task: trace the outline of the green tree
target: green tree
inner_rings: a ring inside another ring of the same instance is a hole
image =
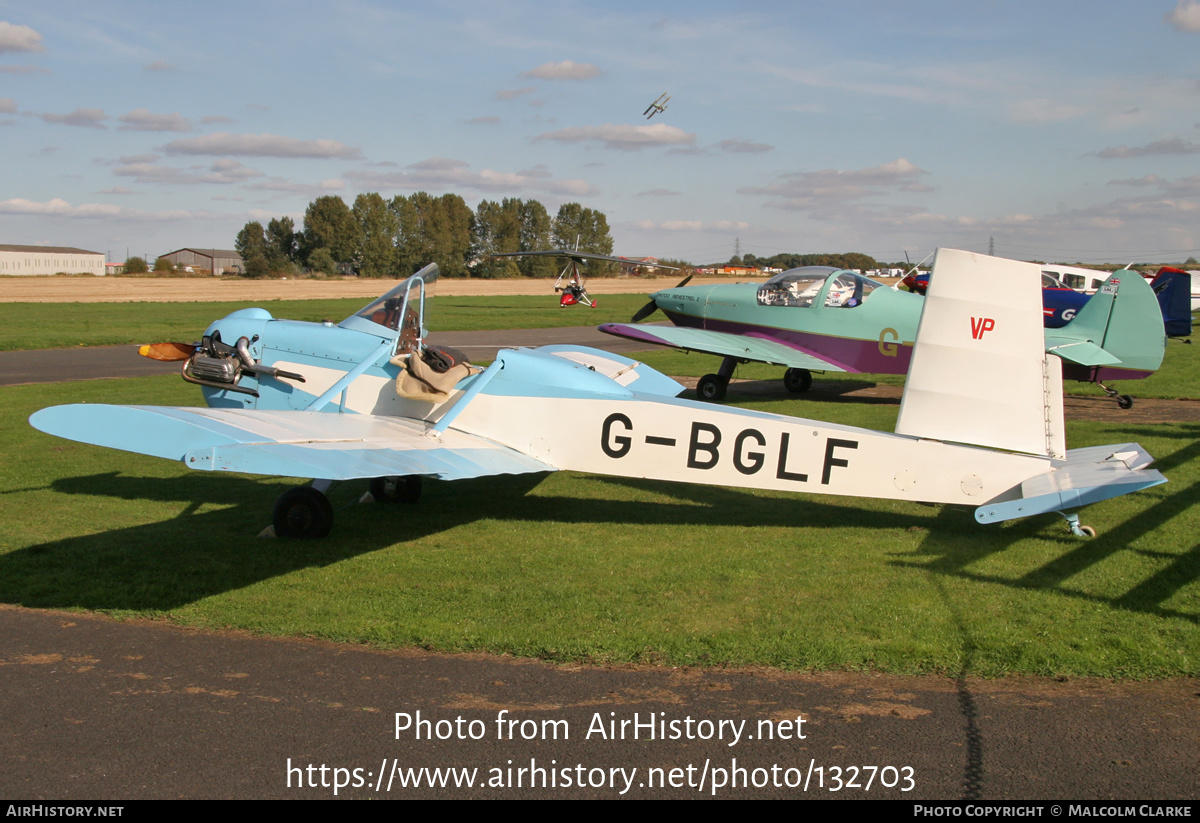
[[[555,246],[606,255],[612,255],[613,244],[608,224],[603,212],[584,207],[578,203],[569,203],[561,205],[553,224],[553,239]],[[616,270],[618,264],[597,262],[589,265],[590,274],[610,274]]]
[[[309,266],[314,270],[329,275],[335,275],[338,271],[338,265],[327,248],[322,247],[313,252],[308,261]]]
[[[459,195],[451,194],[435,197],[425,192],[417,192],[408,197],[397,196],[388,204],[399,220],[399,232],[396,253],[401,273],[410,273],[429,263],[437,263],[441,276],[452,277],[466,276],[467,272],[466,262],[473,249],[472,223],[473,214]]]
[[[149,269],[145,259],[137,256],[126,258],[123,269],[125,273],[146,273]]]
[[[520,207],[520,251],[537,251],[550,249],[553,240],[552,221],[544,206],[538,200],[530,199]],[[523,276],[528,277],[547,278],[556,276],[559,270],[554,258],[541,256],[519,258],[518,265]]]
[[[174,267],[170,260],[165,257],[161,256],[156,259],[153,269],[156,272],[166,272],[173,271]]]
[[[438,263],[441,274],[448,277],[462,277],[468,275],[467,263],[473,244],[472,230],[474,215],[461,196],[449,192],[439,199],[437,229],[435,233],[435,251],[434,262]]]
[[[310,203],[305,215],[304,227],[300,243],[301,259],[310,264],[311,256],[318,248],[326,248],[337,263],[353,263],[359,246],[359,227],[350,210],[340,196],[329,195],[320,197]]]
[[[486,200],[481,201],[475,213],[474,228],[475,239],[474,252],[478,260],[474,268],[474,276],[491,279],[522,276],[516,258],[495,258],[491,255],[521,252],[521,215],[523,204],[519,199],[507,198],[500,203]]]
[[[235,243],[235,248],[243,262],[245,275],[253,277],[265,277],[270,273],[270,267],[267,257],[267,246],[263,226],[257,221],[251,221],[246,224],[238,234]]]
[[[399,219],[378,193],[358,194],[351,211],[358,227],[359,243],[356,258],[360,264],[360,276],[380,278],[395,274],[396,254],[396,240],[399,229]]]
[[[270,220],[266,228],[264,252],[271,270],[276,271],[290,269],[299,261],[299,237],[295,231],[294,222],[289,216]]]

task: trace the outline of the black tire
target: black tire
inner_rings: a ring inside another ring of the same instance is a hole
[[[1082,536],[1088,539],[1095,538],[1097,533],[1093,527],[1086,525],[1081,525],[1079,529],[1082,534]]]
[[[370,481],[370,493],[377,503],[396,503],[415,504],[420,499],[422,492],[422,478],[416,474],[407,476],[392,476],[375,478]]]
[[[811,388],[812,382],[812,375],[809,370],[800,368],[790,368],[785,371],[783,382],[788,391],[796,393],[801,393],[806,392]]]
[[[333,511],[332,506],[324,494],[311,486],[292,488],[280,497],[274,509],[273,520],[276,537],[292,539],[314,539],[327,537],[332,527],[333,521]]]
[[[700,379],[697,385],[696,391],[699,398],[706,401],[715,402],[719,402],[725,399],[727,387],[727,382],[718,375],[714,374],[707,374]]]
[[[1117,399],[1117,404],[1119,408],[1126,410],[1132,408],[1134,402],[1132,397],[1129,395],[1120,395]]]

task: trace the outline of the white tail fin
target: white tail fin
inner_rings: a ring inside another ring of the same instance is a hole
[[[923,308],[896,429],[897,433],[1061,458],[1064,448],[1060,359],[1045,354],[1040,266],[958,250],[938,249]]]

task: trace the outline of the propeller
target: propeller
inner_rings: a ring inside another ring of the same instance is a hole
[[[173,361],[186,360],[195,351],[199,344],[193,343],[164,342],[144,345],[139,348],[139,355],[152,359],[163,361]]]
[[[631,322],[636,323],[641,321],[653,314],[658,308],[656,301],[652,298],[649,302],[636,312],[631,319]],[[682,288],[691,280],[694,275],[690,274],[673,288]]]

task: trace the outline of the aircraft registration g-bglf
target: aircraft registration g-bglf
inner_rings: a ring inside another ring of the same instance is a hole
[[[667,289],[651,295],[651,301],[632,318],[635,324],[660,308],[676,326],[601,324],[600,331],[631,339],[724,357],[718,373],[704,376],[696,387],[700,398],[720,401],[738,363],[762,362],[786,367],[784,381],[789,391],[804,392],[811,386],[813,371],[883,374],[906,374],[923,305],[921,296],[893,289],[852,271],[825,267],[804,267],[783,272],[762,284],[726,284]],[[1104,385],[1104,381],[1145,378],[1161,365],[1166,342],[1161,312],[1152,289],[1134,272],[1116,272],[1068,323],[1045,331],[1044,348],[1063,359],[1066,379],[1097,383],[1124,408],[1132,406],[1132,398]],[[999,300],[1011,286],[1006,267],[1000,266],[981,301]]]
[[[1038,267],[954,250],[939,250],[934,266],[937,276],[924,303],[895,434],[680,399],[681,385],[635,360],[574,345],[501,351],[485,371],[458,364],[438,375],[429,366],[445,359],[423,345],[424,288],[437,276],[431,265],[339,325],[275,320],[263,309],[240,310],[213,324],[183,365],[184,376],[201,386],[209,408],[77,405],[44,408],[29,419],[36,428],[60,437],[177,460],[192,469],[317,478],[313,485],[287,491],[276,507],[273,526],[279,536],[324,536],[332,525],[332,511],[323,491],[334,480],[371,479],[375,497],[417,496],[422,476],[450,480],[500,474],[568,470],[638,478],[972,506],[979,523],[992,523],[1046,512],[1062,513],[1076,534],[1095,533],[1079,524],[1074,508],[1166,482],[1135,443],[1065,451],[1059,357],[1044,352]],[[1010,287],[998,292],[991,286],[997,274],[1009,278]]]

